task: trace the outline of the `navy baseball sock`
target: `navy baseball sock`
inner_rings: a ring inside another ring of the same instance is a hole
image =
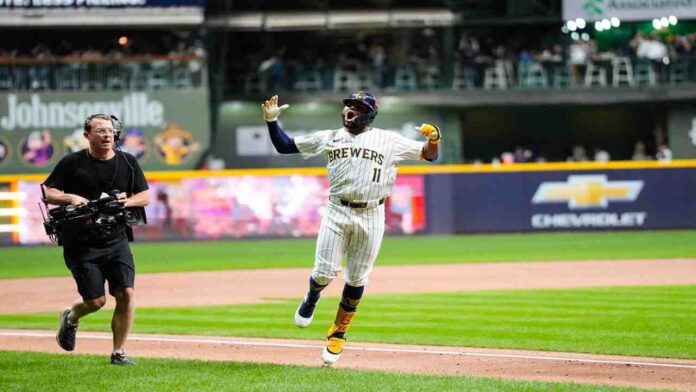
[[[328,286],[326,285],[321,285],[316,282],[311,276],[310,278],[309,285],[309,289],[306,298],[306,302],[311,305],[316,305],[317,301],[319,300],[321,291]]]
[[[341,308],[348,312],[355,312],[362,296],[364,291],[364,286],[356,287],[345,284],[344,287],[340,304]]]

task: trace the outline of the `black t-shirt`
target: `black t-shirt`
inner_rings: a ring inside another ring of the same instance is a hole
[[[99,160],[91,156],[86,149],[63,156],[44,183],[48,187],[58,189],[66,193],[79,195],[89,200],[98,199],[102,194],[114,190],[127,193],[128,197],[148,189],[148,185],[136,158],[130,154],[117,151],[114,157],[105,161]]]
[[[86,149],[64,156],[58,163],[44,183],[48,187],[57,189],[66,193],[79,195],[89,200],[99,199],[102,194],[114,190],[127,193],[128,197],[148,189],[148,185],[136,158],[130,154],[117,151],[114,157],[105,161],[98,160],[90,155]],[[84,240],[77,243],[64,244],[65,251],[70,253],[72,258],[76,259],[87,260],[102,256],[110,251],[110,247],[122,240],[126,240],[126,232],[121,232],[116,237],[106,240],[98,238]],[[128,237],[132,238],[132,230],[127,226]]]

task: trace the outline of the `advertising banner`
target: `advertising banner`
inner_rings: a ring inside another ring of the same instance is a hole
[[[101,8],[121,8],[170,7],[203,7],[206,0],[0,0],[0,9],[5,8],[23,8],[27,9],[38,8]]]
[[[430,192],[433,198],[450,197],[457,202],[450,203],[450,209],[445,217],[429,216],[433,226],[445,226],[451,232],[558,231],[620,229],[696,228],[696,204],[693,199],[696,194],[696,168],[667,169],[661,169],[513,172],[491,173],[466,173],[428,176],[428,189],[451,190],[443,196]],[[439,201],[429,199],[428,204],[432,206]],[[432,215],[438,211],[430,208]],[[448,201],[440,200],[440,206]]]
[[[627,21],[652,20],[650,19],[672,16],[682,19],[696,19],[696,1],[692,0],[563,0],[562,7],[563,19],[568,20],[582,18],[588,21],[594,21],[614,17]]]
[[[134,227],[136,241],[173,240],[290,237],[313,237],[317,235],[328,200],[328,182],[326,176],[310,175],[294,175],[290,176],[239,176],[196,178],[184,178],[174,181],[149,180],[151,202],[146,208],[148,225]],[[404,175],[397,178],[392,196],[385,203],[386,234],[411,234],[423,232],[426,228],[424,175]],[[49,243],[43,227],[43,220],[39,206],[41,196],[40,181],[19,181],[17,191],[23,195],[17,207],[20,211],[17,223],[20,229],[15,237],[17,242],[23,244]]]
[[[209,146],[209,118],[208,95],[206,89],[185,90],[171,90],[106,92],[17,93],[0,94],[0,174],[48,173],[64,154],[86,148],[87,140],[83,134],[83,121],[89,114],[106,113],[116,116],[124,124],[119,144],[123,150],[136,156],[144,170],[178,170],[194,168],[201,154]]]

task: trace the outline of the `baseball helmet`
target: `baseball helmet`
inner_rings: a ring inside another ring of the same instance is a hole
[[[371,124],[374,120],[378,113],[378,106],[377,99],[370,93],[366,91],[355,91],[350,97],[343,100],[344,105],[349,106],[353,104],[358,103],[366,106],[370,110],[367,114],[356,117],[352,122],[362,125],[367,125]]]

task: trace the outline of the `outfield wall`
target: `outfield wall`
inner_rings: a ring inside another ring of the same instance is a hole
[[[444,234],[486,232],[515,232],[638,229],[675,229],[696,228],[696,159],[668,163],[644,162],[519,164],[506,166],[480,165],[401,166],[393,194],[386,203],[387,234]],[[317,234],[328,196],[328,184],[325,168],[290,168],[206,171],[146,172],[152,201],[147,208],[148,226],[136,228],[138,240],[164,240],[289,237],[313,237]],[[0,175],[0,195],[15,195],[0,202],[0,244],[27,244],[46,243],[40,210],[40,184],[47,175]]]
[[[426,182],[428,228],[430,233],[514,232],[547,231],[696,228],[696,168],[687,165],[668,167],[656,165],[633,168],[629,165],[618,164],[613,167],[603,168],[589,166],[572,170],[567,167],[557,170],[546,170],[544,166],[532,167],[520,172],[469,172],[429,175]]]

